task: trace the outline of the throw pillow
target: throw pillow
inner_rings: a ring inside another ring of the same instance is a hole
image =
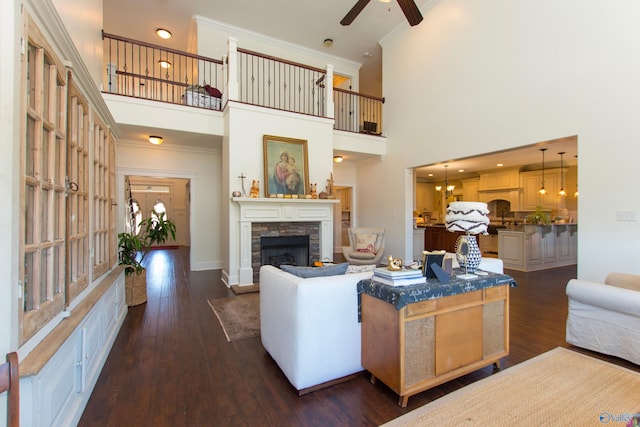
[[[321,267],[302,267],[283,264],[279,267],[284,271],[302,278],[321,277],[327,276],[342,275],[346,273],[349,264],[345,262],[339,264],[329,265]]]
[[[375,249],[376,235],[374,234],[367,234],[363,235],[356,235],[356,252],[362,252],[375,253]]]
[[[370,264],[368,265],[349,265],[346,271],[346,274],[356,274],[366,272],[373,272],[376,268],[376,264]]]

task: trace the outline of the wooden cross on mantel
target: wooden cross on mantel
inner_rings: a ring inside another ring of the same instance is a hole
[[[241,179],[242,191],[242,196],[245,197],[247,196],[246,189],[245,191],[244,181],[246,177],[242,171],[240,175],[240,176],[237,177]]]

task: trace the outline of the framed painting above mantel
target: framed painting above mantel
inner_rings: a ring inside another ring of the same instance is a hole
[[[307,140],[268,135],[263,135],[263,142],[265,197],[274,197],[278,195],[296,195],[303,196],[308,193],[309,182]]]

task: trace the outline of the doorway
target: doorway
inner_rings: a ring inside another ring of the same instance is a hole
[[[349,246],[350,242],[349,241],[348,230],[352,225],[352,187],[346,187],[336,186],[335,188],[336,198],[341,202],[334,207],[334,253],[342,253],[342,246]]]
[[[136,232],[140,232],[139,224],[153,215],[154,211],[158,213],[164,212],[167,218],[173,220],[176,225],[176,239],[167,241],[165,245],[190,246],[190,231],[189,227],[190,221],[190,180],[181,178],[158,178],[138,176],[129,176],[132,201],[135,218]]]

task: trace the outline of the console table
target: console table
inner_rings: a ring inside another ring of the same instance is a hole
[[[362,366],[370,372],[373,384],[377,378],[399,394],[399,406],[406,407],[409,397],[430,388],[491,364],[499,365],[499,359],[509,354],[509,288],[517,286],[515,280],[510,276],[502,274],[491,274],[468,280],[462,280],[452,276],[450,283],[443,284],[434,279],[424,284],[401,287],[393,287],[370,280],[364,280],[358,283],[358,289],[361,299]]]

